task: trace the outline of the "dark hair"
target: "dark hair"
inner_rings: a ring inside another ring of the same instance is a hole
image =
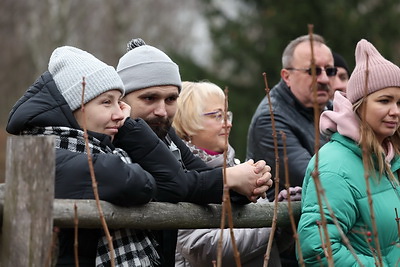
[[[349,78],[350,76],[350,72],[347,64],[345,60],[341,55],[336,52],[332,52],[334,60],[334,66],[337,67],[341,67],[345,69],[348,75]]]

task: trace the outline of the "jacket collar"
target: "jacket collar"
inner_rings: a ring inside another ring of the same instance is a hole
[[[277,90],[278,89],[283,98],[288,104],[292,106],[301,114],[311,121],[314,121],[314,109],[305,107],[295,96],[292,92],[291,90],[284,81],[282,78],[279,83],[273,89],[278,86]]]
[[[331,141],[336,141],[340,143],[349,149],[359,157],[362,158],[362,151],[360,147],[357,142],[348,137],[344,136],[337,132],[334,132],[331,137]],[[391,159],[390,163],[392,172],[395,172],[400,169],[400,158],[397,154]]]

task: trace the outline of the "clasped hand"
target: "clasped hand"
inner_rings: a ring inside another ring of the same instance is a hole
[[[271,169],[264,160],[257,161],[255,164],[253,160],[250,160],[246,162],[233,167],[227,168],[227,184],[229,188],[247,197],[251,202],[256,202],[259,197],[266,198],[266,191],[271,187],[273,182],[271,178]]]

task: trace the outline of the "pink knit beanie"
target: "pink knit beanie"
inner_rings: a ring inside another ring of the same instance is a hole
[[[396,65],[384,58],[371,43],[364,39],[363,39],[358,42],[355,53],[356,65],[349,79],[347,87],[347,97],[351,103],[354,103],[365,95],[365,91],[367,63],[368,59],[368,72],[369,70],[367,85],[368,86],[367,95],[379,90],[389,87],[400,87],[400,68]]]

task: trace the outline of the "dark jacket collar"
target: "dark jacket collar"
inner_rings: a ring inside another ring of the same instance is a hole
[[[295,96],[285,82],[281,79],[280,82],[271,90],[278,89],[279,91],[280,92],[276,92],[281,95],[283,99],[287,102],[287,104],[294,106],[297,111],[307,118],[312,121],[314,120],[314,109],[305,107]]]

